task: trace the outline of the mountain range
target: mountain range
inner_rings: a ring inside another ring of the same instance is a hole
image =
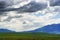
[[[7,29],[0,29],[0,32],[15,32]]]
[[[48,25],[44,27],[36,29],[37,30],[27,31],[30,32],[42,32],[49,33],[60,34],[60,24],[51,24],[53,25]],[[0,32],[15,32],[7,29],[0,29]]]
[[[44,27],[31,31],[29,32],[42,32],[49,33],[53,33],[60,34],[60,24],[51,24],[53,25],[48,25]]]

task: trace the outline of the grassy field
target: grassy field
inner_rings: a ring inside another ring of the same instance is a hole
[[[42,33],[0,33],[0,40],[60,40],[60,35],[58,34],[59,35],[55,34]]]

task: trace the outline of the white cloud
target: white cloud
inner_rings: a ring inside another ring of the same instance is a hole
[[[55,17],[58,14],[60,15],[58,12],[51,11],[51,10],[53,7],[46,8],[46,9],[41,11],[40,10],[36,12],[33,12],[33,13],[20,13],[20,14],[17,14],[17,12],[16,11],[5,12],[8,13],[7,16],[1,17],[1,20],[3,20],[3,21],[0,22],[0,24],[2,27],[0,27],[0,28],[3,28],[3,29],[9,29],[9,30],[12,30],[17,32],[22,32],[22,31],[30,31],[30,30],[35,30],[35,29],[40,28],[46,26],[46,25],[57,24],[60,23],[59,19],[60,20],[60,18],[57,19],[56,17],[55,19],[53,17]],[[19,17],[17,18],[15,16],[23,16],[19,18]],[[12,17],[10,18],[10,21],[7,21],[9,19],[9,17]],[[41,16],[36,16],[36,15],[41,15]],[[36,14],[36,15],[33,14]],[[5,20],[5,21],[4,20]]]

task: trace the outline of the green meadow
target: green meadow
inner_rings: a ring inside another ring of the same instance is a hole
[[[14,33],[16,32],[12,33],[6,33],[2,32],[4,33],[0,33],[0,40],[60,40],[60,34],[55,34],[43,33],[29,33],[25,32],[21,33]]]

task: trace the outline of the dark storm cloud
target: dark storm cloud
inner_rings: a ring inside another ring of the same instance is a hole
[[[8,5],[6,4],[9,4],[5,2],[7,1],[2,1],[0,0],[0,16],[3,15],[5,15],[5,11],[8,11],[5,9]]]
[[[50,0],[50,6],[60,6],[60,0]]]
[[[16,8],[8,8],[2,9],[4,8],[0,9],[0,13],[1,12],[13,11],[25,12],[36,12],[36,11],[45,9],[47,6],[47,4],[40,3],[32,2],[28,4],[23,6],[24,7]]]
[[[1,1],[0,4],[0,9],[2,9],[6,7],[5,2]]]
[[[36,11],[45,9],[47,6],[47,4],[42,3],[30,2],[30,3],[20,8],[21,9],[23,10],[21,11],[30,12],[36,12]]]

